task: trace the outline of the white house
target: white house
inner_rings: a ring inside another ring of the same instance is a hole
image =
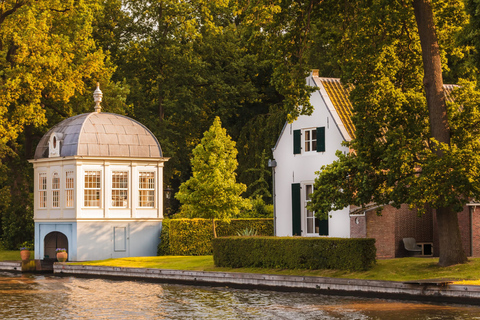
[[[66,248],[70,261],[80,261],[133,256],[147,256],[156,255],[163,215],[163,165],[168,159],[163,157],[161,148],[155,136],[142,124],[126,116],[100,112],[101,92],[97,86],[94,96],[96,104],[95,112],[77,115],[60,122],[44,135],[37,146],[34,159],[29,161],[34,165],[34,211],[35,233],[35,259],[54,258],[56,248]]]
[[[341,84],[339,79],[325,78],[318,77],[318,70],[314,70],[307,80],[307,84],[318,88],[311,96],[310,101],[314,109],[313,114],[299,116],[297,120],[292,123],[286,123],[273,150],[273,156],[276,164],[274,168],[274,193],[275,231],[277,236],[290,236],[294,235],[315,236],[350,237],[350,226],[349,207],[330,213],[328,220],[318,220],[311,211],[306,209],[306,205],[310,200],[309,196],[313,191],[314,186],[315,174],[324,165],[331,163],[338,158],[334,155],[337,150],[348,152],[348,148],[341,145],[342,141],[350,141],[354,134],[354,128],[351,118],[351,105],[348,99],[348,93]]]

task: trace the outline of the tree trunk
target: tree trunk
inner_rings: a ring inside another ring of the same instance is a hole
[[[438,208],[436,212],[437,223],[439,235],[439,266],[447,266],[460,263],[466,263],[467,258],[464,252],[459,229],[458,217],[457,213],[451,210],[451,208]]]
[[[450,144],[450,131],[448,123],[447,112],[443,87],[443,82],[440,52],[436,35],[432,9],[430,0],[413,0],[414,10],[421,44],[424,69],[424,85],[429,113],[430,127],[431,136],[441,143]],[[445,266],[461,263],[465,263],[467,259],[462,246],[457,213],[452,211],[451,208],[438,208],[437,215],[440,259],[438,265]],[[435,151],[439,158],[443,156],[443,152],[437,147]]]
[[[212,219],[213,231],[214,238],[217,238],[216,230],[216,226],[215,219]]]

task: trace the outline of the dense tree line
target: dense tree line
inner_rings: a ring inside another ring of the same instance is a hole
[[[264,182],[272,181],[264,167],[284,122],[312,110],[308,100],[311,89],[305,85],[305,77],[312,68],[320,69],[321,76],[340,77],[344,83],[356,85],[351,98],[357,111],[355,122],[361,137],[352,144],[364,158],[361,162],[370,174],[365,176],[377,182],[382,168],[370,166],[389,150],[410,150],[407,156],[391,157],[390,165],[422,151],[421,145],[428,135],[428,115],[424,98],[422,52],[412,6],[408,1],[259,0],[254,2],[242,0],[187,1],[169,0],[43,0],[0,0],[0,218],[0,237],[4,245],[12,247],[33,235],[32,211],[32,167],[25,161],[31,158],[39,138],[55,124],[73,115],[93,110],[92,92],[96,81],[100,81],[104,95],[103,110],[127,115],[145,124],[158,138],[165,156],[171,157],[165,168],[165,183],[175,190],[191,176],[190,159],[203,134],[218,116],[238,149],[237,179],[248,187],[244,196],[261,194],[266,202],[272,202]],[[457,83],[462,79],[474,80],[480,59],[477,53],[480,19],[477,0],[453,1],[434,0],[433,11],[445,82]],[[363,197],[359,203],[376,198],[394,197],[393,201],[406,201],[396,193],[369,193],[358,188],[362,183],[354,185]],[[386,129],[397,144],[379,145],[378,135]],[[394,139],[396,134],[406,139]],[[381,92],[389,93],[379,98]],[[408,165],[415,167],[415,160]]]

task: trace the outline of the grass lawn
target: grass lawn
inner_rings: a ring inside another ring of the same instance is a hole
[[[0,261],[12,261],[21,260],[20,255],[20,250],[0,250]],[[34,257],[34,251],[30,251],[30,259],[33,259]]]
[[[427,279],[466,280],[470,282],[460,282],[464,284],[475,284],[480,285],[480,258],[471,258],[468,263],[460,265],[456,265],[448,267],[441,267],[437,266],[438,258],[402,258],[382,260],[378,260],[377,263],[371,270],[363,272],[352,272],[336,270],[295,270],[252,268],[219,268],[214,266],[212,256],[162,256],[158,257],[143,257],[111,259],[78,263],[71,263],[73,264],[127,267],[172,269],[183,270],[259,273],[287,275],[313,276],[377,280],[402,281]]]

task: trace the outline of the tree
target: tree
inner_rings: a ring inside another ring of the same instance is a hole
[[[107,83],[113,70],[102,50],[97,48],[92,35],[92,24],[95,14],[102,8],[97,1],[51,0],[39,1],[17,0],[15,1],[1,1],[0,8],[0,169],[2,175],[0,182],[0,198],[1,236],[3,245],[13,249],[20,243],[33,238],[33,170],[26,160],[32,159],[36,143],[51,126],[68,117],[92,109],[93,102],[91,96],[95,81],[101,80],[103,85]],[[21,199],[24,201],[14,201],[10,199]]]
[[[323,218],[332,210],[339,209],[351,204],[364,208],[372,202],[382,205],[390,204],[397,207],[406,202],[421,213],[430,208],[436,209],[440,244],[440,255],[439,264],[444,266],[467,261],[460,240],[457,213],[470,199],[480,197],[479,189],[474,183],[479,177],[480,160],[478,156],[479,140],[478,130],[467,130],[473,126],[467,122],[466,117],[475,122],[478,118],[478,104],[471,100],[478,96],[467,82],[459,91],[456,103],[449,106],[445,103],[443,88],[442,70],[448,70],[449,62],[446,58],[464,52],[465,48],[459,45],[451,46],[466,20],[462,1],[436,1],[433,7],[428,0],[413,0],[413,6],[404,2],[376,0],[368,2],[347,2],[335,8],[348,24],[342,25],[342,39],[335,46],[345,51],[341,54],[343,82],[347,85],[354,85],[350,96],[354,107],[354,123],[356,127],[356,136],[348,145],[354,152],[347,155],[337,153],[339,160],[323,168],[316,180],[311,209],[316,211],[317,217]],[[443,32],[447,29],[458,32]],[[453,15],[456,19],[446,19]],[[328,20],[331,25],[333,18]]]
[[[182,204],[182,211],[185,211],[188,216],[197,218],[218,219],[228,219],[239,214],[240,210],[250,207],[249,199],[245,199],[240,195],[246,191],[246,185],[236,182],[237,154],[235,147],[235,142],[227,135],[226,130],[222,128],[220,118],[216,117],[212,125],[209,130],[205,132],[200,144],[193,151],[193,158],[191,159],[192,169],[192,178],[181,184],[179,192],[175,196]]]

